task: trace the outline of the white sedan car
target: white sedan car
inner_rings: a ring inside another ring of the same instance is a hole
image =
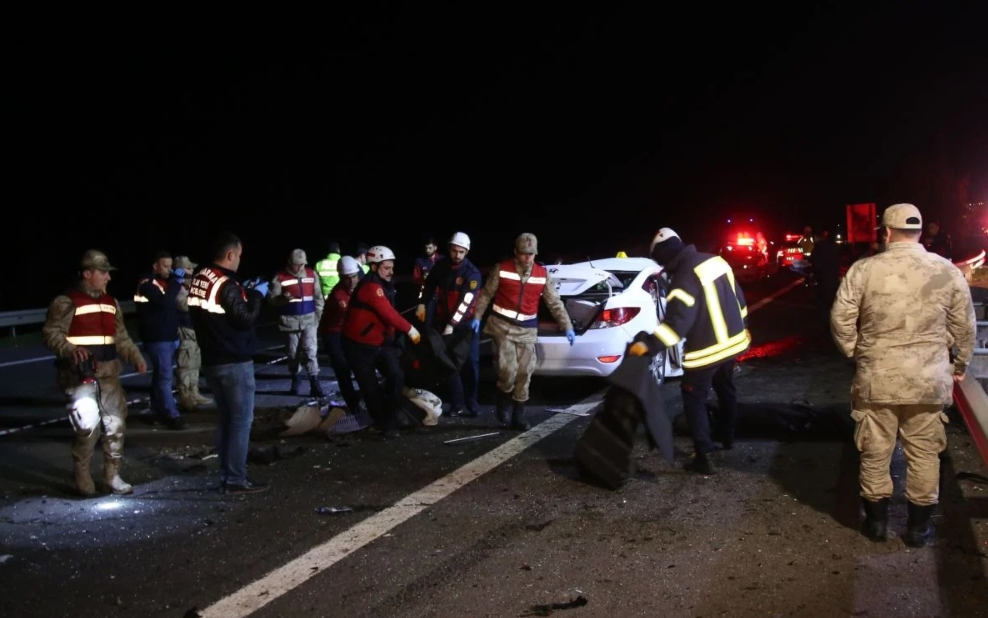
[[[570,316],[576,333],[575,343],[571,347],[544,304],[540,303],[536,375],[547,376],[608,376],[618,367],[624,357],[627,346],[639,331],[653,332],[665,310],[665,295],[668,283],[663,276],[661,267],[649,258],[608,258],[566,265],[546,266]],[[682,375],[683,348],[682,343],[655,356],[651,371],[660,384],[668,377]]]

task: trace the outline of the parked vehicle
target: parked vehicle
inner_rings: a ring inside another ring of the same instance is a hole
[[[617,368],[634,336],[641,331],[654,332],[665,311],[665,297],[668,286],[661,267],[649,258],[631,257],[616,257],[570,264],[548,265],[549,272],[570,316],[577,336],[574,345],[570,345],[547,309],[540,305],[535,376],[608,376]],[[681,344],[655,356],[650,371],[660,385],[666,377],[681,376],[683,351]]]

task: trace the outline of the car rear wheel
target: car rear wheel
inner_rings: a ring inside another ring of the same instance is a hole
[[[649,366],[649,370],[658,385],[660,386],[664,383],[666,363],[668,349],[664,349],[653,357]]]

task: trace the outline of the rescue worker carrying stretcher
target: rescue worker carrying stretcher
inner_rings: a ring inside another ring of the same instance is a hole
[[[496,419],[504,426],[523,432],[529,428],[525,413],[525,403],[529,397],[529,384],[537,362],[535,346],[538,335],[538,309],[540,300],[544,302],[571,345],[575,343],[575,334],[570,318],[545,266],[534,261],[537,251],[537,240],[534,234],[524,232],[515,239],[515,257],[501,262],[494,267],[477,300],[470,326],[477,333],[480,328],[480,319],[491,304],[491,319],[487,320],[483,331],[492,337],[497,375]]]
[[[476,417],[480,414],[477,396],[479,377],[479,333],[469,328],[474,314],[474,308],[482,279],[480,271],[466,256],[470,249],[471,243],[469,236],[462,232],[456,232],[449,241],[448,259],[438,261],[427,276],[415,317],[422,323],[426,322],[427,306],[436,301],[432,317],[432,327],[444,335],[450,335],[459,330],[471,337],[469,353],[461,371],[452,375],[447,384],[451,401],[450,416]]]
[[[388,439],[398,438],[398,414],[403,402],[404,377],[399,361],[399,351],[395,339],[396,331],[405,333],[415,345],[421,341],[420,333],[395,309],[395,287],[393,282],[395,255],[388,247],[378,245],[368,249],[366,255],[370,270],[359,282],[353,292],[343,325],[343,350],[375,426]],[[384,387],[379,386],[376,370],[380,371],[384,379]]]
[[[681,384],[683,409],[694,440],[695,457],[685,468],[703,474],[712,474],[716,471],[710,458],[714,450],[706,404],[709,388],[714,387],[719,403],[715,428],[725,449],[732,449],[737,413],[737,399],[733,376],[737,356],[748,348],[750,341],[747,325],[747,308],[745,299],[729,264],[719,256],[698,252],[694,245],[685,245],[676,232],[669,228],[661,228],[652,241],[651,257],[671,275],[671,290],[667,296],[666,316],[653,333],[640,332],[628,352],[637,356],[656,354],[665,348],[674,346],[685,338],[683,366],[684,374]]]

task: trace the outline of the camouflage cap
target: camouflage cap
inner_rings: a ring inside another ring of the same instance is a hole
[[[183,256],[176,256],[173,261],[173,268],[180,268],[187,271],[192,271],[197,268],[198,264],[192,262],[188,256],[181,255]]]
[[[296,249],[291,252],[289,260],[289,264],[299,265],[303,265],[307,264],[307,256],[304,250],[300,249]]]
[[[81,259],[80,266],[80,270],[90,270],[94,269],[104,271],[118,270],[110,264],[106,255],[102,252],[98,250],[90,250],[85,252]]]
[[[522,233],[516,238],[515,245],[515,252],[522,254],[537,254],[537,239],[535,235],[531,233]]]
[[[902,230],[922,230],[923,226],[921,213],[915,205],[904,203],[900,203],[888,207],[884,212],[881,221],[881,226]]]

